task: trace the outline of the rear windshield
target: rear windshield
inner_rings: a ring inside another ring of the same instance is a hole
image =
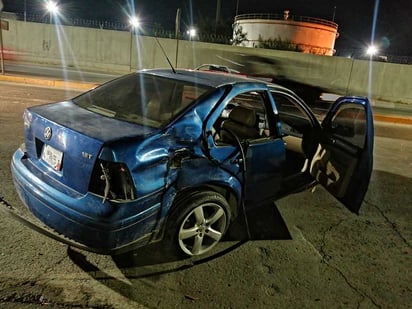
[[[177,115],[188,106],[211,88],[205,86],[161,77],[142,73],[133,73],[122,77],[107,83],[95,89],[81,95],[73,99],[74,103],[93,112],[109,117],[142,125],[159,128],[167,124]]]

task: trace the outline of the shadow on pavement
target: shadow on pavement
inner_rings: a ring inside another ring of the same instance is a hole
[[[269,240],[292,239],[284,221],[275,204],[272,202],[252,208],[247,214],[250,236],[249,240],[246,226],[247,226],[243,216],[240,216],[232,225],[224,239],[210,255],[194,258],[183,258],[173,253],[166,250],[164,244],[161,242],[146,246],[125,254],[112,256],[113,261],[127,279],[139,279],[152,277],[156,277],[170,273],[178,272],[216,259],[233,251],[242,246],[245,242],[257,240]],[[88,260],[87,255],[79,250],[69,247],[67,252],[69,257],[76,265],[93,278],[126,297],[130,296],[129,291],[133,286],[112,276]]]
[[[247,224],[242,215],[234,222],[232,224],[227,237],[230,240],[239,240],[244,239],[253,241],[256,240],[283,240],[292,239],[286,224],[276,206],[272,201],[252,208],[247,211]],[[247,232],[247,225],[249,229],[249,236]]]
[[[251,240],[246,238],[245,222],[240,219],[233,224],[226,237],[211,255],[200,258],[180,258],[166,251],[161,243],[148,246],[121,256],[112,256],[113,260],[121,275],[116,275],[116,271],[106,269],[90,261],[95,257],[79,250],[69,249],[68,254],[71,260],[89,276],[125,298],[134,301],[152,308],[156,307],[153,298],[153,293],[159,280],[163,279],[165,275],[176,274],[169,280],[181,280],[198,272],[185,273],[184,271],[194,270],[196,266],[215,260],[226,255],[235,254],[227,259],[229,263],[236,259],[236,250],[249,241],[260,240],[283,240],[291,239],[290,233],[283,219],[274,203],[259,206],[250,210],[247,215],[250,230]],[[392,252],[406,252],[410,246],[409,236],[410,226],[409,214],[411,178],[374,169],[371,180],[370,186],[361,211],[361,215],[355,220],[348,220],[347,224],[355,224],[347,228],[357,231],[370,231],[362,237],[365,241],[363,250],[379,253],[377,238],[381,239],[378,245]],[[366,255],[359,259],[359,254],[355,253],[350,261],[365,267],[372,267],[377,272],[382,268],[389,267],[388,271],[396,273],[404,272],[404,254],[391,256],[391,261],[387,261],[387,254],[383,251],[377,258],[375,266],[370,264],[370,256]],[[371,234],[381,230],[384,225],[391,236],[387,239]],[[244,288],[248,287],[248,279],[249,273],[239,264],[239,276],[245,276]],[[315,208],[307,211],[321,210],[328,214],[329,205],[325,206],[320,205]],[[335,216],[337,212],[343,211],[343,206],[338,209],[331,208],[330,215]],[[218,278],[212,284],[219,284],[220,274],[212,273],[213,279]],[[342,234],[343,240],[354,241],[350,236]],[[401,284],[407,284],[407,275],[401,277]],[[202,288],[207,289],[210,281],[204,280]],[[400,289],[396,281],[390,281],[394,286]],[[290,206],[299,208],[299,203]],[[273,301],[273,296],[269,296],[268,301]],[[297,253],[305,257],[306,252]],[[287,287],[294,290],[294,284]],[[361,275],[355,280],[363,280]],[[342,249],[350,255],[348,249]],[[241,254],[247,254],[245,249]],[[214,269],[211,263],[210,271]],[[367,245],[369,239],[373,240]],[[382,280],[386,280],[383,275]],[[350,287],[346,288],[351,291]]]

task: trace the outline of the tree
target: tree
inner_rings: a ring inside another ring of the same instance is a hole
[[[243,31],[243,27],[235,24],[233,34],[233,38],[231,41],[233,46],[234,45],[240,45],[242,42],[247,41],[248,41],[247,37],[247,33],[244,33]]]

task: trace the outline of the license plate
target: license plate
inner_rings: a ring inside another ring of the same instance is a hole
[[[63,153],[60,151],[48,145],[44,145],[42,152],[41,159],[44,161],[53,168],[58,171],[60,171],[62,166]]]

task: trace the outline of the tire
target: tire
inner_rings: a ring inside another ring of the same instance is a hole
[[[224,197],[218,193],[211,191],[198,191],[188,193],[176,200],[174,209],[168,221],[166,234],[168,235],[167,240],[173,248],[187,256],[197,256],[202,255],[210,251],[221,240],[228,228],[230,220],[230,208],[228,203]]]

